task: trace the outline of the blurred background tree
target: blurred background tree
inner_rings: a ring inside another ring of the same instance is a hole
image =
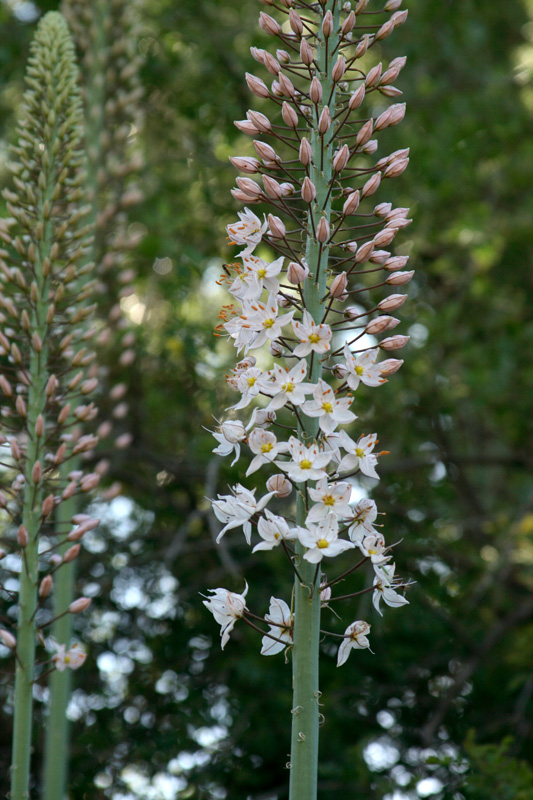
[[[401,179],[387,186],[387,199],[412,208],[413,224],[399,239],[398,254],[410,254],[418,276],[400,316],[412,337],[401,373],[378,392],[358,395],[360,425],[379,419],[381,443],[391,454],[383,460],[382,483],[361,485],[385,511],[388,542],[403,539],[397,562],[402,574],[415,580],[408,611],[378,618],[364,599],[355,615],[371,621],[373,654],[362,652],[341,672],[324,656],[322,684],[324,711],[319,792],[322,798],[361,797],[383,800],[477,800],[486,797],[532,799],[533,693],[533,495],[531,485],[531,408],[533,327],[530,314],[533,243],[533,141],[530,135],[533,106],[533,3],[529,0],[490,4],[478,0],[410,1],[410,20],[395,37],[394,53],[382,44],[384,60],[403,54],[409,59],[399,84],[409,107],[406,121],[383,141],[383,153],[409,145],[412,163]],[[251,105],[243,71],[257,71],[248,47],[270,45],[256,25],[260,5],[236,0],[145,0],[138,49],[144,58],[143,203],[131,210],[128,235],[142,240],[130,256],[138,275],[134,293],[120,303],[136,328],[136,379],[129,395],[133,440],[128,449],[110,453],[109,480],[123,483],[122,497],[93,504],[104,525],[87,536],[79,592],[94,597],[92,616],[75,622],[90,652],[68,712],[73,721],[71,797],[162,800],[177,798],[274,800],[286,797],[291,675],[282,658],[262,659],[259,640],[239,628],[222,654],[216,625],[203,609],[198,593],[222,584],[241,592],[244,572],[253,577],[257,607],[267,608],[270,595],[288,595],[276,552],[251,561],[241,534],[225,536],[223,548],[213,546],[218,527],[205,500],[237,478],[226,462],[211,456],[213,416],[233,401],[222,377],[232,357],[229,346],[212,335],[218,308],[226,299],[215,283],[227,251],[223,228],[237,213],[229,192],[235,178],[227,156],[250,154],[251,143],[232,126]],[[0,6],[0,136],[0,176],[5,186],[9,142],[22,89],[23,67],[36,18],[59,3],[6,0]],[[10,747],[10,674],[0,673],[4,709],[0,733],[0,794],[6,794]],[[41,753],[46,689],[36,689],[42,710],[34,747]]]

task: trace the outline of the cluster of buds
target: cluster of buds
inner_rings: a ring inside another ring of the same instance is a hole
[[[58,506],[75,495],[86,495],[98,485],[99,475],[82,470],[83,460],[91,456],[98,437],[83,432],[83,424],[92,421],[98,413],[92,398],[98,388],[97,369],[91,343],[97,331],[89,326],[94,307],[91,301],[94,292],[93,267],[88,258],[91,246],[91,231],[84,191],[83,118],[72,42],[64,19],[54,11],[41,19],[32,46],[18,131],[11,167],[14,187],[3,192],[11,218],[0,220],[0,236],[4,244],[0,254],[0,383],[1,417],[0,442],[2,446],[0,506],[4,525],[0,565],[0,592],[13,604],[4,620],[18,621],[17,637],[6,628],[1,631],[2,643],[14,651],[23,684],[33,672],[33,642],[36,631],[43,642],[41,630],[52,622],[50,612],[42,608],[53,594],[56,571],[77,559],[84,535],[99,523],[86,514],[77,514],[62,527],[57,525]],[[80,613],[90,605],[90,598],[79,598],[69,603],[58,615]],[[21,580],[18,600],[4,584],[14,571]],[[65,643],[60,643],[58,665],[80,666],[80,658],[63,658]]]
[[[218,444],[214,452],[240,459],[245,445],[251,456],[245,475],[266,471],[266,492],[258,499],[255,490],[239,485],[212,502],[215,515],[224,525],[220,534],[240,526],[254,551],[282,547],[307,597],[320,593],[322,606],[370,591],[379,613],[381,600],[392,608],[406,604],[390,551],[377,522],[377,507],[370,498],[351,503],[355,479],[362,475],[378,481],[377,433],[350,435],[357,418],[352,408],[354,392],[383,386],[404,362],[388,355],[402,348],[410,337],[391,332],[400,322],[393,314],[408,296],[397,291],[413,278],[405,256],[395,255],[390,248],[398,232],[409,224],[408,208],[395,208],[380,197],[385,181],[402,175],[409,161],[408,148],[377,157],[379,133],[403,120],[405,104],[386,101],[402,95],[394,83],[406,61],[397,57],[386,66],[372,58],[374,48],[406,20],[407,11],[398,10],[402,0],[390,0],[373,12],[367,0],[342,4],[335,0],[283,0],[274,6],[284,19],[261,12],[259,22],[264,31],[278,41],[275,53],[252,47],[252,57],[270,73],[271,85],[256,75],[246,74],[247,87],[263,102],[270,101],[273,113],[251,110],[235,126],[252,138],[256,155],[230,158],[241,174],[231,194],[247,206],[227,228],[230,243],[241,248],[222,278],[234,300],[224,308],[218,334],[227,335],[242,358],[226,380],[240,397],[215,433]],[[299,611],[272,597],[262,651],[267,656],[291,645]],[[205,603],[220,624],[223,646],[237,618],[253,625],[259,617],[249,613],[244,596],[218,588]],[[352,648],[369,648],[367,621],[354,620],[341,637],[337,664],[344,664]],[[335,596],[333,587],[364,563],[373,565],[373,582],[362,590]],[[357,563],[329,581],[320,571],[323,564],[350,550],[358,552]],[[249,208],[253,204],[266,204],[270,211],[261,218]],[[269,249],[278,257],[269,261]]]

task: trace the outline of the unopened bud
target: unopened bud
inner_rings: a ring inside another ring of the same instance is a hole
[[[262,178],[265,191],[268,196],[273,199],[278,199],[283,197],[283,191],[280,184],[274,179],[267,175],[263,175]]]
[[[80,388],[81,393],[85,395],[89,394],[95,390],[98,386],[99,382],[97,378],[92,378],[83,382]]]
[[[258,159],[251,157],[230,157],[230,161],[237,170],[250,174],[257,173],[261,165]]]
[[[279,87],[281,94],[291,98],[296,95],[296,91],[294,86],[291,81],[284,73],[280,72],[278,77],[279,79]]]
[[[318,130],[321,135],[324,135],[329,129],[331,125],[331,116],[330,111],[328,106],[325,106],[323,110],[320,115],[318,122]]]
[[[286,64],[290,63],[290,55],[287,51],[280,49],[279,48],[276,52],[276,57],[281,64]]]
[[[66,446],[63,442],[59,447],[54,457],[54,466],[58,466],[64,461],[66,454]]]
[[[395,21],[391,18],[381,26],[378,30],[375,35],[375,40],[380,41],[388,37],[392,32],[396,26]]]
[[[300,144],[299,153],[299,159],[302,164],[306,166],[311,162],[312,156],[312,147],[309,141],[304,137],[303,137]]]
[[[43,519],[46,519],[52,512],[54,508],[54,495],[50,493],[44,500],[41,507],[41,515]]]
[[[16,640],[14,636],[8,631],[4,629],[0,629],[0,639],[4,645],[10,649],[15,650],[16,648]]]
[[[275,492],[277,497],[283,498],[289,496],[292,491],[292,486],[289,480],[282,474],[274,474],[266,481],[266,487],[269,492]]]
[[[268,216],[268,221],[270,233],[273,238],[284,238],[286,234],[286,227],[280,218],[274,215],[270,214]]]
[[[395,335],[382,340],[379,344],[379,348],[386,350],[395,350],[403,348],[406,345],[410,338],[409,336],[401,335]]]
[[[357,110],[355,109],[359,108],[363,101],[365,96],[365,87],[363,83],[351,96],[348,105],[350,111]]]
[[[406,265],[409,259],[409,256],[394,256],[386,260],[383,266],[386,270],[390,271],[394,271],[399,269],[403,269]]]
[[[382,315],[375,318],[369,322],[365,328],[365,333],[372,334],[377,334],[381,333],[386,330],[390,327],[390,321],[395,319],[387,315]]]
[[[347,216],[355,213],[359,207],[360,199],[360,194],[358,190],[350,193],[345,202],[343,206],[343,216]]]
[[[90,606],[92,601],[91,598],[81,597],[71,603],[68,607],[68,612],[72,614],[80,613],[86,610]]]
[[[377,150],[378,146],[378,141],[375,139],[370,139],[366,144],[362,146],[362,152],[366,154],[371,154],[375,152]]]
[[[283,347],[276,341],[274,340],[270,342],[269,351],[272,356],[276,358],[282,357],[284,353]]]
[[[395,11],[401,6],[402,0],[387,0],[387,1],[384,7],[384,10],[388,12]]]
[[[251,110],[247,112],[247,116],[250,122],[261,132],[265,133],[271,131],[271,124],[267,117],[262,113]]]
[[[46,575],[42,580],[39,587],[39,598],[43,599],[47,598],[50,594],[53,584],[53,579],[51,575]]]
[[[27,530],[23,525],[20,525],[18,529],[17,536],[17,540],[20,547],[25,548],[29,542],[29,538]]]
[[[392,294],[380,301],[377,306],[378,310],[391,311],[398,309],[407,299],[408,295],[402,294]]]
[[[387,178],[393,178],[397,177],[403,173],[407,167],[409,163],[409,159],[408,158],[404,159],[399,159],[395,161],[386,167],[383,174]]]
[[[38,438],[42,437],[44,432],[44,419],[42,415],[43,414],[39,414],[36,420],[34,429],[35,433]]]
[[[6,397],[13,397],[13,389],[10,383],[4,375],[0,375],[0,388],[3,393]]]
[[[295,262],[290,262],[287,269],[287,281],[293,285],[298,285],[302,283],[306,280],[309,275],[309,269],[306,264],[302,264]]]
[[[68,402],[61,410],[58,416],[58,425],[63,425],[68,419],[71,411],[71,407]]]
[[[19,461],[21,458],[21,451],[19,446],[18,443],[14,437],[10,441],[10,447],[12,456],[15,461]]]
[[[350,156],[350,151],[348,145],[344,144],[336,153],[333,160],[333,166],[335,173],[341,172],[345,167],[349,160]]]
[[[342,271],[339,275],[336,276],[331,285],[329,292],[331,297],[336,298],[340,298],[345,293],[348,281],[346,272]]]
[[[40,336],[39,336],[37,332],[32,333],[32,345],[34,350],[39,353],[42,352],[43,346],[42,340]]]
[[[325,217],[321,217],[316,230],[316,235],[317,241],[321,243],[325,243],[329,238],[330,230],[328,221]]]
[[[32,471],[32,479],[35,484],[41,483],[42,475],[42,467],[40,462],[36,461],[33,466]]]
[[[260,27],[268,34],[278,36],[281,32],[281,27],[277,21],[273,18],[264,12],[260,12],[259,23]]]
[[[406,21],[408,14],[408,9],[402,11],[398,11],[393,14],[390,21],[394,21],[395,28],[398,27]]]
[[[379,364],[381,375],[384,377],[388,377],[398,371],[404,362],[403,360],[395,359],[387,359]]]
[[[75,560],[75,559],[79,554],[81,548],[81,544],[75,544],[66,550],[63,556],[63,563],[69,563]]]
[[[27,414],[26,404],[22,396],[18,394],[15,405],[17,412],[21,418],[26,418]]]
[[[358,133],[356,137],[356,145],[359,146],[364,145],[371,138],[373,131],[373,120],[369,119],[361,128]]]
[[[87,492],[91,491],[97,487],[100,480],[100,476],[95,473],[91,473],[83,478],[80,482],[80,488],[82,492]]]
[[[49,398],[52,396],[59,386],[59,381],[55,375],[51,375],[48,380],[45,391],[46,396]]]
[[[295,110],[285,101],[282,106],[282,116],[284,121],[287,126],[293,129],[296,129],[298,124],[298,116]]]
[[[379,187],[381,180],[382,175],[381,172],[376,172],[364,185],[361,192],[361,196],[364,198],[370,196],[376,192]]]
[[[62,492],[62,497],[64,500],[68,499],[74,495],[76,491],[77,487],[77,482],[71,481]]]
[[[334,83],[341,81],[346,69],[346,62],[344,56],[340,55],[337,60],[334,66],[332,72],[332,78]]]
[[[248,86],[251,92],[255,95],[261,98],[266,98],[270,97],[270,93],[265,83],[259,78],[249,73],[245,73],[245,78]]]
[[[303,32],[303,23],[301,18],[299,14],[295,10],[291,8],[289,12],[289,23],[292,30],[296,35],[301,36]]]
[[[310,66],[313,62],[314,58],[313,51],[311,47],[305,38],[302,38],[300,45],[300,57],[302,61],[306,66]]]
[[[386,280],[386,284],[391,285],[398,286],[407,284],[412,278],[414,274],[414,269],[409,271],[400,271],[392,273]]]
[[[355,263],[362,263],[368,260],[373,251],[374,247],[374,242],[370,241],[360,246],[357,251],[355,257]]]
[[[385,228],[377,233],[374,237],[373,241],[375,246],[379,248],[384,246],[388,246],[393,240],[397,232],[397,229],[391,228]]]
[[[331,10],[328,10],[325,15],[323,21],[322,26],[322,30],[323,34],[326,39],[332,35],[333,31],[334,23],[333,16]]]
[[[380,217],[386,217],[390,212],[392,207],[392,203],[379,203],[374,209],[374,215]]]
[[[365,87],[369,88],[376,85],[378,83],[382,73],[382,64],[381,62],[369,70],[366,77],[365,82]]]
[[[316,196],[316,188],[314,184],[309,177],[306,176],[302,184],[301,193],[302,198],[306,203],[311,204],[315,200]]]
[[[356,23],[356,18],[355,14],[353,10],[351,10],[341,27],[341,31],[343,35],[350,33],[353,29]]]
[[[257,153],[261,159],[266,162],[279,162],[279,157],[275,151],[273,147],[266,143],[259,140],[254,140],[253,143],[255,149]]]
[[[312,80],[310,86],[309,92],[309,96],[312,102],[316,105],[321,102],[323,94],[322,85],[319,79],[315,76]]]

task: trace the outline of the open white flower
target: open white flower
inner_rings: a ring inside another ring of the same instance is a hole
[[[243,261],[244,272],[236,280],[234,284],[236,291],[232,291],[233,284],[229,291],[236,296],[246,300],[255,300],[259,298],[265,288],[271,295],[276,295],[279,290],[279,282],[277,278],[283,267],[284,258],[283,256],[270,263],[252,254],[245,255],[241,254]]]
[[[232,490],[234,494],[222,496],[218,495],[217,501],[211,501],[213,510],[218,520],[225,525],[218,535],[216,541],[219,542],[223,535],[229,530],[242,526],[247,543],[251,543],[251,517],[263,509],[275,493],[270,491],[258,501],[254,498],[255,490],[250,491],[238,483]]]
[[[324,468],[331,459],[331,453],[321,451],[316,443],[307,447],[296,438],[291,436],[288,443],[292,461],[288,462],[275,462],[278,467],[287,471],[289,478],[296,482],[303,482],[309,480],[318,480],[327,476],[327,474]]]
[[[272,341],[279,338],[282,334],[282,328],[292,320],[295,312],[293,310],[281,316],[278,316],[278,304],[275,295],[270,295],[267,301],[264,303],[258,300],[244,303],[243,312],[241,317],[244,321],[244,326],[257,333],[253,341],[247,345],[248,349],[255,349],[261,346],[268,340]]]
[[[351,472],[358,469],[366,476],[379,480],[379,476],[375,469],[377,458],[372,452],[377,442],[377,433],[363,436],[355,443],[347,436],[342,438],[342,445],[348,453],[341,461],[338,468],[339,473],[344,472]],[[340,432],[341,438],[344,431]]]
[[[236,386],[238,390],[242,395],[240,401],[231,408],[238,410],[246,407],[257,394],[261,391],[262,386],[260,378],[265,374],[259,368],[254,366],[247,369],[240,373],[236,378]]]
[[[303,382],[307,374],[308,365],[305,359],[301,359],[290,371],[276,364],[268,374],[270,380],[264,383],[262,387],[266,394],[273,395],[273,398],[269,404],[268,409],[273,410],[277,410],[282,407],[288,402],[298,406],[304,402],[306,394],[312,392],[313,384]]]
[[[359,620],[350,624],[346,629],[344,633],[344,639],[339,648],[337,660],[337,666],[343,665],[346,661],[352,649],[370,649],[370,644],[366,634],[370,632],[370,625],[364,621]]]
[[[306,528],[298,527],[297,529],[299,541],[308,549],[304,556],[305,559],[311,563],[319,563],[324,556],[330,557],[334,557],[347,550],[355,547],[354,543],[344,540],[338,538],[338,521],[336,515],[331,513],[326,518],[316,523],[311,523],[307,524]]]
[[[387,564],[389,565],[374,566],[375,575],[374,586],[374,590],[372,600],[374,606],[378,612],[382,615],[380,608],[380,600],[382,599],[389,607],[400,607],[410,602],[402,595],[395,591],[395,587],[399,588],[405,585],[394,579],[395,564]]]
[[[377,532],[373,526],[378,514],[377,507],[375,501],[367,498],[362,498],[353,509],[353,515],[350,521],[349,536],[352,541],[358,544],[368,535],[376,534]]]
[[[276,515],[269,511],[269,509],[265,509],[265,516],[260,517],[257,526],[257,530],[263,541],[262,541],[253,548],[252,553],[261,550],[270,550],[277,546],[284,540],[294,540],[297,536],[297,532],[295,528],[290,528],[284,518]]]
[[[318,417],[319,421],[319,427],[324,433],[329,434],[334,431],[338,424],[348,424],[356,419],[356,415],[348,409],[352,401],[351,397],[336,399],[334,390],[325,381],[319,380],[317,385],[313,388],[313,395],[314,399],[307,401],[302,405],[302,409],[307,416],[312,417]]]
[[[287,442],[277,442],[277,438],[272,432],[258,428],[255,428],[251,433],[248,439],[248,444],[250,448],[255,455],[246,472],[246,477],[259,469],[263,464],[272,462],[280,453],[287,452],[289,446]]]
[[[317,325],[309,312],[305,310],[301,321],[292,321],[293,331],[300,342],[293,350],[293,355],[300,357],[308,356],[312,351],[322,355],[329,350],[332,333],[330,326],[323,323]]]
[[[231,224],[226,227],[230,243],[240,245],[248,245],[247,251],[251,252],[260,241],[268,226],[266,219],[262,224],[258,217],[246,207],[243,212],[238,212],[239,221]]]
[[[82,666],[86,659],[87,654],[75,644],[67,650],[65,644],[58,644],[55,640],[50,640],[51,647],[55,650],[55,654],[51,657],[56,669],[61,672],[67,669],[77,669]]]
[[[373,387],[379,386],[386,382],[386,378],[382,377],[381,365],[375,364],[378,354],[378,349],[369,350],[356,357],[352,352],[347,344],[344,351],[348,373],[346,379],[349,387],[355,391],[361,382],[368,386]]]
[[[352,509],[349,503],[352,489],[351,485],[345,482],[338,482],[328,483],[327,478],[317,481],[316,487],[308,489],[309,496],[313,500],[315,504],[307,516],[306,523],[315,522],[325,518],[328,514],[332,512],[340,519],[352,516]]]
[[[362,554],[369,558],[373,564],[382,565],[388,562],[391,558],[391,556],[386,554],[388,550],[385,544],[385,540],[381,533],[375,532],[364,537],[358,544]]]
[[[229,455],[230,453],[235,452],[235,457],[231,465],[232,466],[237,462],[240,456],[240,444],[246,437],[246,430],[243,423],[239,420],[229,420],[222,423],[219,427],[217,431],[213,432],[213,436],[219,443],[218,447],[214,448],[212,452],[218,455],[223,456]]]
[[[248,589],[247,583],[244,592],[241,594],[231,592],[223,588],[212,589],[208,590],[213,596],[202,602],[213,615],[216,621],[221,627],[220,633],[221,637],[221,648],[224,649],[235,624],[238,619],[244,617],[244,611],[247,610],[245,599]]]
[[[294,621],[289,607],[285,601],[274,597],[271,597],[268,615],[265,616],[266,621],[273,624],[270,625],[270,634],[283,641],[276,641],[265,635],[262,640],[261,654],[266,655],[273,655],[280,652],[293,643],[293,627]]]

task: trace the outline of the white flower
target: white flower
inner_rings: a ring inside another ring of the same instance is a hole
[[[273,461],[279,454],[287,451],[289,446],[287,442],[277,442],[276,436],[271,432],[256,427],[251,433],[248,439],[248,444],[250,448],[255,455],[246,472],[246,476],[248,476],[260,468],[262,464],[269,463]]]
[[[259,368],[254,366],[249,368],[238,374],[236,378],[236,385],[238,390],[242,396],[239,402],[231,408],[237,410],[247,407],[251,401],[260,391],[262,387],[260,379],[264,374]]]
[[[366,386],[375,387],[387,382],[382,376],[381,369],[381,365],[374,364],[378,355],[378,349],[369,350],[356,357],[355,357],[347,344],[344,349],[344,355],[346,359],[346,365],[348,372],[346,379],[349,387],[354,390],[358,389],[359,382],[363,382]]]
[[[339,648],[337,662],[337,666],[343,665],[346,661],[350,653],[351,649],[370,649],[369,645],[369,641],[366,635],[370,630],[370,625],[364,621],[359,620],[350,624],[346,629],[344,635],[344,639]]]
[[[319,563],[324,556],[333,557],[348,549],[352,549],[356,546],[351,542],[344,540],[338,539],[338,522],[337,518],[334,514],[330,513],[326,518],[317,523],[309,523],[306,528],[298,527],[297,529],[299,541],[308,549],[303,558],[312,563]]]
[[[329,325],[322,323],[317,325],[309,312],[305,309],[302,321],[292,321],[293,331],[300,342],[293,351],[293,355],[300,357],[308,356],[312,351],[321,354],[327,352],[330,348],[330,343],[332,336],[332,332]]]
[[[356,415],[348,409],[352,401],[351,397],[336,399],[333,389],[324,380],[319,380],[313,391],[314,400],[307,401],[302,405],[302,409],[308,417],[319,417],[319,427],[324,433],[329,434],[333,432],[338,424],[348,424],[356,419]]]
[[[230,239],[230,243],[240,245],[248,245],[246,252],[251,252],[260,241],[268,226],[266,219],[262,224],[258,217],[246,207],[243,212],[238,212],[239,222],[233,223],[227,226],[226,230]]]
[[[395,564],[374,566],[375,575],[374,586],[374,590],[372,600],[374,606],[378,612],[382,615],[379,605],[381,598],[389,607],[398,607],[410,603],[404,596],[399,594],[394,590],[394,586],[399,587],[404,585],[394,580]]]
[[[375,532],[364,537],[358,544],[362,554],[369,558],[373,564],[382,565],[389,561],[392,556],[385,555],[387,549],[386,547],[384,538],[381,533]]]
[[[352,510],[349,504],[352,489],[351,485],[345,482],[338,482],[328,483],[327,477],[317,482],[316,487],[308,489],[309,496],[316,504],[312,508],[307,517],[306,522],[315,522],[326,517],[331,511],[340,519],[352,516]]]
[[[245,602],[245,598],[248,591],[248,584],[242,594],[233,593],[223,588],[212,589],[208,590],[213,596],[202,602],[213,615],[216,621],[221,627],[220,633],[221,637],[221,648],[224,649],[236,621],[244,616],[244,612],[247,608]]]
[[[315,442],[311,446],[307,447],[296,438],[291,436],[288,443],[292,461],[288,462],[275,462],[278,467],[287,471],[289,478],[296,482],[303,482],[309,480],[318,480],[327,476],[327,474],[324,469],[331,459],[331,453],[320,451],[318,446]]]
[[[261,550],[270,550],[279,545],[284,540],[293,540],[297,537],[297,532],[295,528],[290,529],[285,519],[279,516],[275,515],[267,509],[265,509],[265,517],[261,517],[258,522],[257,529],[259,534],[263,540],[253,548],[252,553]]]
[[[270,294],[276,295],[279,290],[279,281],[275,278],[281,272],[284,260],[283,256],[270,263],[251,254],[247,255],[240,254],[243,259],[244,273],[238,276],[234,283],[229,290],[235,296],[245,300],[253,300],[257,299],[261,296],[263,289],[268,290]],[[232,290],[235,285],[235,291]]]
[[[266,394],[273,395],[273,398],[269,404],[268,409],[276,410],[282,407],[288,402],[298,405],[304,402],[306,394],[311,393],[313,384],[303,382],[307,374],[307,362],[302,358],[290,371],[276,364],[268,374],[270,380],[264,383],[262,387]]]
[[[246,321],[240,316],[234,316],[227,322],[223,326],[230,338],[234,339],[234,345],[239,353],[244,348],[246,352],[252,344],[257,336],[256,332],[252,330],[246,325]]]
[[[377,462],[377,456],[371,453],[377,443],[377,433],[360,437],[356,444],[347,436],[342,437],[342,445],[348,454],[341,461],[338,468],[338,472],[351,472],[357,468],[365,475],[379,480],[379,476],[375,470],[375,466]],[[340,431],[341,436],[345,431]]]
[[[75,644],[68,650],[66,650],[66,645],[62,644],[59,644],[53,640],[50,640],[51,647],[56,651],[52,658],[52,660],[56,669],[61,672],[68,668],[69,669],[77,669],[82,666],[88,655]]]
[[[373,526],[378,514],[376,503],[372,499],[364,498],[357,503],[353,510],[353,516],[351,520],[351,524],[349,530],[349,538],[358,545],[366,536],[378,533]]]
[[[235,457],[231,465],[232,466],[237,462],[240,456],[240,442],[246,438],[246,430],[242,422],[238,420],[229,420],[219,425],[218,431],[213,432],[213,436],[219,443],[218,447],[214,448],[212,452],[223,457],[234,451]]]
[[[270,634],[283,641],[277,642],[265,635],[262,640],[261,654],[266,655],[273,655],[282,651],[287,645],[291,645],[293,641],[293,629],[294,619],[286,602],[275,597],[271,597],[269,611],[265,618],[267,622],[275,623],[270,625]]]
[[[218,520],[225,525],[218,535],[216,541],[219,542],[222,537],[228,530],[242,526],[247,543],[251,543],[251,517],[263,509],[275,493],[270,491],[257,502],[254,496],[256,490],[250,491],[238,483],[232,490],[235,494],[222,496],[218,495],[217,501],[211,501],[214,513]]]
[[[278,318],[278,305],[275,295],[270,295],[266,303],[257,300],[250,303],[245,303],[241,317],[244,322],[244,326],[257,333],[255,338],[247,345],[247,349],[255,349],[261,346],[268,340],[272,341],[279,338],[282,334],[282,328],[289,323],[294,315],[294,309]]]

